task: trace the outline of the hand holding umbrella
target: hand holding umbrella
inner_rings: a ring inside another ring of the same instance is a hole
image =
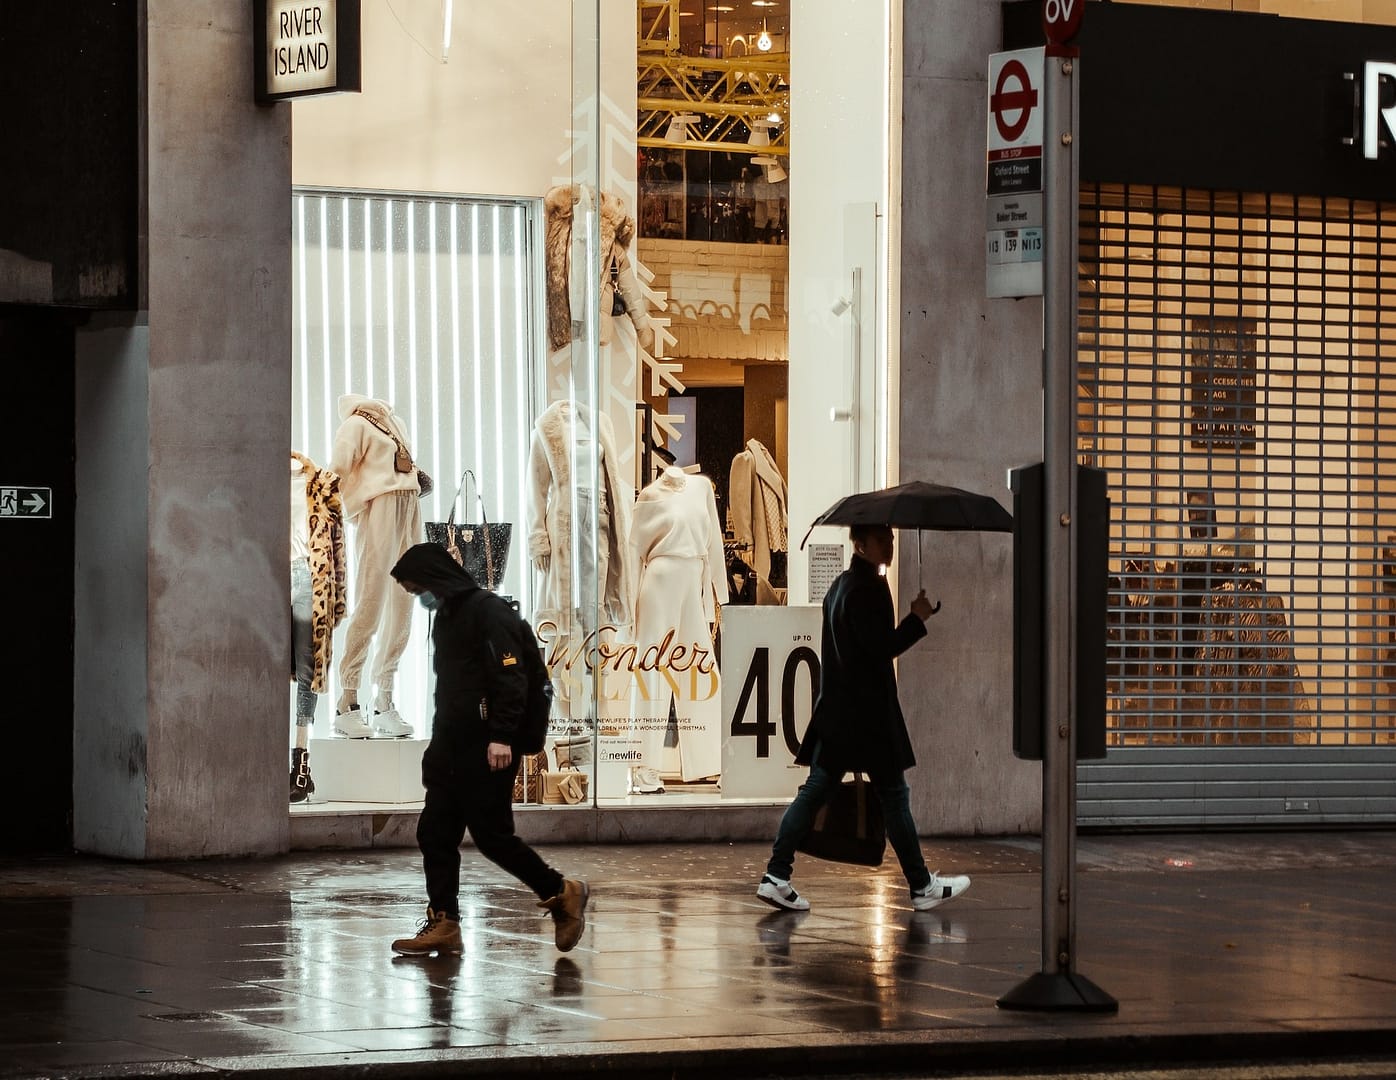
[[[941,604],[938,600],[932,605],[923,586],[910,605],[910,611],[924,622],[941,609]]]

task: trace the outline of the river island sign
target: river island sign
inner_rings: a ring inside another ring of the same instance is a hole
[[[254,96],[258,104],[302,97],[361,90],[360,0],[254,0]]]

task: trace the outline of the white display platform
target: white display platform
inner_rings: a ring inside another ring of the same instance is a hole
[[[309,740],[310,769],[316,786],[314,801],[322,802],[420,803],[425,795],[421,780],[421,757],[429,741],[424,739],[313,739]]]

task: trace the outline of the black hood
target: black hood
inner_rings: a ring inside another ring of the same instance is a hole
[[[452,558],[442,545],[431,543],[421,543],[413,546],[405,552],[391,570],[392,577],[399,582],[409,582],[434,594],[439,600],[479,588],[475,579]]]

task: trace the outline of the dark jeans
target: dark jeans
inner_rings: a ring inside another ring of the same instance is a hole
[[[539,899],[549,899],[562,891],[563,876],[514,833],[511,787],[520,763],[517,752],[512,767],[496,771],[489,770],[482,744],[476,761],[447,770],[424,759],[423,774],[426,795],[416,834],[423,861],[430,908],[458,919],[460,845],[467,829],[481,854],[532,889]]]
[[[844,773],[826,770],[815,762],[807,778],[782,818],[765,873],[787,881],[792,875],[797,845],[809,831],[819,810],[832,799],[843,779]],[[909,808],[909,789],[901,769],[887,774],[868,774],[882,809],[887,836],[896,854],[909,886],[914,891],[930,884],[931,874],[922,855],[917,829]]]

